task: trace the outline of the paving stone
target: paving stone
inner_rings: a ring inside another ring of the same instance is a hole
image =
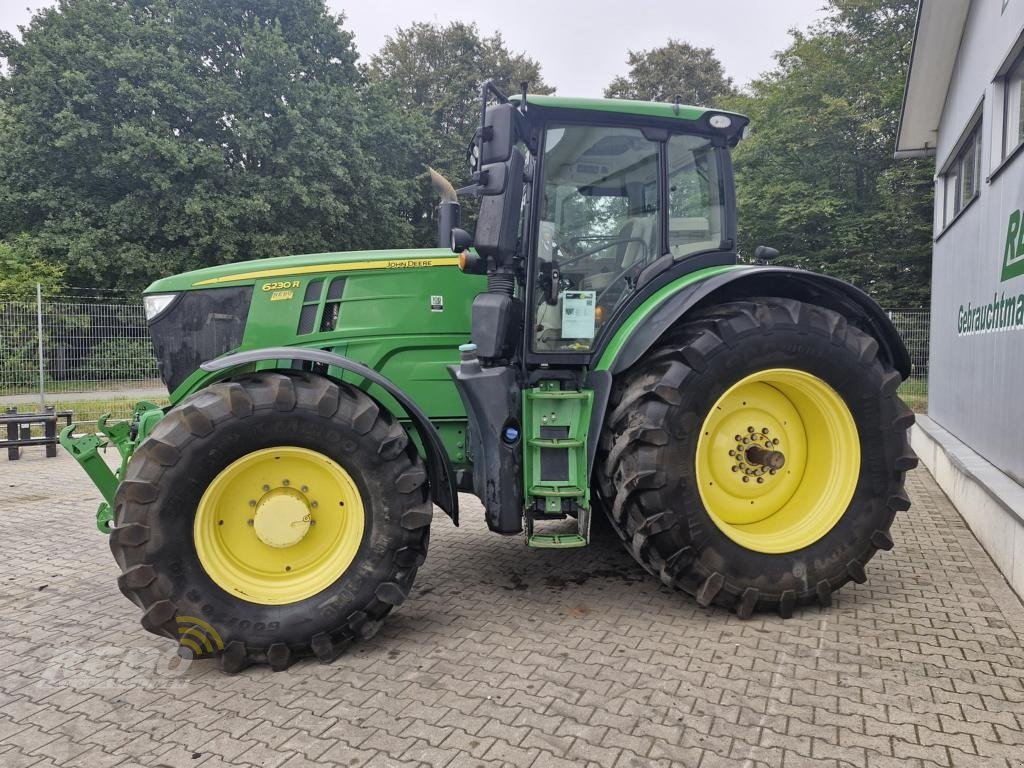
[[[923,469],[907,475],[913,509],[898,516],[892,532],[897,547],[871,561],[868,584],[845,586],[829,610],[803,609],[787,622],[767,614],[744,622],[721,610],[706,610],[647,576],[607,533],[586,550],[552,553],[525,549],[520,540],[493,536],[486,530],[478,502],[463,496],[463,527],[454,530],[438,515],[429,555],[411,595],[374,638],[328,664],[303,662],[278,675],[262,667],[225,677],[212,662],[179,663],[173,645],[140,629],[137,608],[120,596],[106,539],[88,523],[99,499],[78,466],[63,453],[55,460],[27,451],[20,462],[0,462],[0,514],[17,514],[28,528],[51,531],[45,542],[32,537],[0,538],[0,561],[26,564],[0,581],[0,617],[6,638],[0,651],[0,767],[119,768],[162,765],[177,768],[446,765],[450,768],[601,766],[858,766],[1021,766],[1024,728],[1024,610],[956,512]],[[39,494],[38,476],[47,477],[47,495]]]

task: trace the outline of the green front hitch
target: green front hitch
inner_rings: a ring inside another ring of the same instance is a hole
[[[99,491],[104,500],[100,503],[96,515],[96,523],[99,530],[106,534],[110,534],[115,494],[120,483],[124,478],[128,463],[136,447],[163,414],[163,410],[152,402],[142,401],[134,406],[132,420],[109,423],[110,414],[104,414],[97,420],[97,432],[74,436],[76,424],[71,424],[60,431],[59,442],[83,468]],[[122,459],[117,470],[112,470],[100,454],[101,449],[105,450],[109,445],[114,445]]]

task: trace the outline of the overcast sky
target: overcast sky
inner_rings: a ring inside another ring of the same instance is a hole
[[[446,0],[442,3],[427,3],[420,0],[327,0],[333,12],[344,12],[360,53],[365,57],[379,49],[387,34],[414,21],[475,21],[484,34],[501,31],[511,49],[525,52],[540,62],[546,80],[562,95],[599,96],[613,77],[626,72],[627,51],[654,48],[671,36],[701,47],[713,46],[730,76],[741,86],[773,66],[773,53],[787,45],[789,28],[805,28],[819,18],[824,0],[524,0],[503,3],[490,0]],[[29,20],[34,10],[54,3],[41,0],[0,0],[0,28],[12,31]]]

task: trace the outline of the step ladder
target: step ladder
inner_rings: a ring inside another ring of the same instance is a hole
[[[536,387],[524,390],[523,410],[525,434],[524,477],[526,500],[526,530],[528,547],[549,549],[583,547],[589,543],[590,523],[590,496],[587,469],[587,440],[593,395],[591,391],[561,390],[559,381],[543,381]],[[576,532],[541,533],[536,531],[536,522],[566,519],[570,513],[576,514]]]

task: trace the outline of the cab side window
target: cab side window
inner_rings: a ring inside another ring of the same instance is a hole
[[[546,133],[543,154],[543,177],[536,191],[542,195],[534,303],[534,350],[539,351],[588,351],[602,323],[607,319],[618,300],[627,294],[630,278],[662,253],[659,219],[659,144],[645,138],[639,130],[623,126],[551,126]]]
[[[692,135],[674,135],[669,140],[667,149],[668,201],[668,251],[678,258],[702,251],[718,248],[722,238],[723,204],[715,151],[709,139]]]

